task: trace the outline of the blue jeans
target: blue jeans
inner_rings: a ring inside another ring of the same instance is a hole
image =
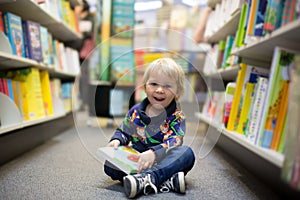
[[[164,182],[178,172],[182,171],[186,175],[192,168],[195,162],[195,156],[191,148],[187,146],[179,146],[169,150],[164,158],[153,165],[153,167],[142,172],[147,173],[149,173],[154,177],[156,181],[154,184],[158,187]],[[110,162],[106,161],[104,165],[104,172],[114,180],[118,180],[122,182],[123,182],[123,177],[127,175],[127,174],[121,171],[111,164]]]

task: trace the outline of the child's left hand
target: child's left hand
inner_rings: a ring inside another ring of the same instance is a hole
[[[139,173],[143,170],[150,168],[151,168],[154,163],[155,159],[155,154],[152,150],[148,150],[140,154],[140,159],[139,157],[137,171]]]

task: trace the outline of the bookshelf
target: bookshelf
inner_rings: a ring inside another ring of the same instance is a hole
[[[24,120],[21,111],[14,101],[4,94],[0,93],[1,104],[0,102],[1,110],[0,117],[2,123],[0,127],[0,165],[5,163],[42,143],[74,125],[72,110],[67,110],[64,106],[64,100],[52,96],[52,104],[55,105],[55,113],[36,119],[28,120]],[[72,48],[72,41],[76,41],[81,40],[82,36],[76,29],[34,1],[30,0],[16,1],[2,1],[0,4],[0,12],[9,12],[18,16],[23,20],[30,20],[38,23],[47,29],[54,39],[62,43],[70,42],[70,48]],[[74,83],[79,71],[71,68],[67,65],[68,70],[60,69],[56,66],[52,64],[51,65],[31,59],[12,54],[12,50],[8,38],[0,31],[0,39],[1,43],[0,54],[0,72],[12,71],[30,68],[33,69],[38,69],[39,72],[48,72],[49,76],[49,80],[56,79],[62,83]],[[74,0],[70,1],[73,5],[78,5],[79,1]]]
[[[218,146],[240,162],[243,166],[269,185],[279,193],[285,196],[295,197],[299,198],[299,191],[296,191],[282,181],[281,173],[285,160],[285,155],[274,150],[261,147],[260,145],[251,143],[245,136],[234,131],[230,131],[226,129],[223,123],[216,123],[215,120],[200,112],[196,112],[194,115],[207,125],[208,129],[206,137],[208,139],[216,142]],[[299,43],[300,19],[298,18],[288,24],[277,29],[263,36],[257,37],[241,47],[234,47],[231,51],[231,55],[235,55],[245,63],[249,65],[259,66],[263,68],[271,68],[271,63],[273,59],[274,51],[275,47],[279,46],[296,52],[300,51]],[[223,24],[223,26],[216,29],[217,31],[210,35],[206,38],[209,43],[213,44],[225,39],[228,33],[234,35],[238,29],[239,19],[234,19],[241,11],[236,11],[227,22]],[[228,81],[235,81],[238,76],[239,66],[232,65],[223,69],[217,69],[217,71],[206,75],[206,79],[222,79],[225,86]],[[214,92],[214,85],[207,80],[209,91]],[[224,85],[221,89],[225,89]],[[220,88],[216,89],[220,91]],[[234,21],[238,23],[233,23]]]

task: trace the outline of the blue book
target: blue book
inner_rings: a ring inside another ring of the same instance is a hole
[[[31,59],[41,62],[43,61],[43,58],[40,34],[40,24],[37,23],[29,20],[24,20],[23,19],[22,24],[24,35],[24,40],[25,44],[26,56]]]
[[[12,53],[19,56],[26,57],[24,46],[23,32],[22,27],[22,21],[20,17],[14,14],[7,12],[3,14],[4,26],[4,30],[6,35],[8,38],[12,49]]]

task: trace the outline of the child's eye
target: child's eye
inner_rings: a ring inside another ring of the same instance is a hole
[[[149,83],[149,85],[153,86],[157,86],[158,84],[154,82],[150,82],[152,83]]]
[[[171,85],[165,85],[165,88],[170,89],[171,87]]]

